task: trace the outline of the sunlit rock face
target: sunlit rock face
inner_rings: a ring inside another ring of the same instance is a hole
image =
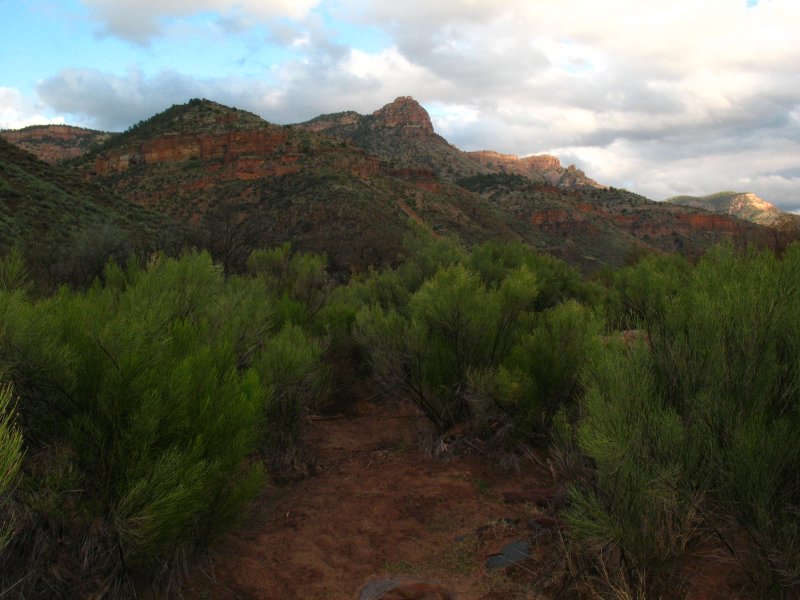
[[[691,196],[679,196],[668,199],[669,203],[699,208],[713,212],[729,215],[759,224],[771,227],[789,225],[797,225],[800,221],[796,216],[782,212],[775,206],[753,193],[747,192],[743,193],[727,191],[699,197]]]
[[[469,158],[487,167],[493,172],[514,174],[536,179],[541,179],[548,184],[563,188],[571,188],[581,186],[604,187],[586,176],[584,172],[572,165],[564,169],[557,157],[545,154],[522,157],[512,154],[506,154],[485,150],[468,152],[466,153]]]

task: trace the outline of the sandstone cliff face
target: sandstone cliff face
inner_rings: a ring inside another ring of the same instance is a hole
[[[571,165],[565,169],[561,164],[558,158],[550,155],[535,155],[522,158],[512,154],[504,154],[493,151],[484,150],[467,152],[468,157],[489,168],[490,172],[516,174],[546,183],[560,188],[569,189],[582,186],[603,187],[593,180],[587,177],[584,172]]]
[[[431,135],[435,133],[428,113],[416,100],[409,96],[397,98],[391,103],[374,112],[375,121],[373,126],[402,129],[403,133],[415,137],[421,137]]]
[[[504,154],[493,151],[483,150],[485,151],[477,151],[467,152],[467,155],[479,162],[506,172],[525,175],[531,172],[541,172],[551,170],[561,170],[562,167],[558,158],[550,155],[540,155],[521,158],[516,155],[510,154]]]
[[[327,168],[339,173],[348,173],[360,179],[367,179],[382,172],[380,161],[357,148],[350,147],[347,151],[331,146],[307,145],[302,140],[293,138],[288,130],[276,126],[265,129],[204,135],[170,134],[141,142],[137,144],[113,149],[98,155],[82,165],[81,170],[86,180],[96,179],[109,185],[141,205],[153,207],[170,199],[210,190],[229,181],[252,181],[289,175],[299,173],[309,161],[313,168]],[[158,181],[158,185],[139,184],[154,179]]]
[[[81,156],[93,145],[104,141],[115,135],[111,133],[64,125],[46,125],[44,126],[33,126],[22,129],[0,131],[0,135],[13,144],[33,154],[39,159],[51,164],[59,163],[69,159]]]
[[[685,225],[690,228],[699,231],[715,231],[732,233],[736,231],[736,225],[734,220],[730,217],[724,215],[704,214],[691,214],[687,215],[678,215],[678,222]]]
[[[247,131],[203,136],[183,134],[165,136],[144,142],[133,148],[123,148],[98,155],[84,172],[90,176],[105,176],[126,171],[134,166],[173,162],[188,162],[193,160],[226,164],[236,161],[239,167],[230,171],[231,177],[246,179],[289,172],[297,168],[293,166],[297,161],[298,155],[278,152],[288,139],[288,134],[277,128],[258,131]],[[221,168],[213,167],[215,171]]]
[[[745,233],[749,225],[733,217],[726,215],[697,212],[662,211],[654,214],[652,207],[640,211],[629,207],[624,211],[586,202],[578,202],[570,209],[553,209],[533,211],[529,218],[529,223],[540,231],[563,235],[592,233],[610,224],[635,236],[668,237],[675,234],[690,235],[697,233],[707,233],[729,235]]]

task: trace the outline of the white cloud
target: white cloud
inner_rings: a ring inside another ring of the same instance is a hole
[[[267,85],[233,77],[202,80],[186,76],[174,71],[165,71],[153,77],[147,77],[139,69],[131,69],[122,77],[92,69],[65,69],[41,82],[38,87],[38,92],[43,101],[54,110],[76,116],[85,125],[105,130],[120,130],[164,110],[174,104],[184,103],[192,98],[201,97],[251,110],[263,109],[275,95]]]
[[[45,108],[33,99],[24,95],[14,88],[0,87],[0,129],[16,129],[36,124],[59,124],[65,122],[64,116],[47,115]]]
[[[264,22],[280,18],[299,19],[307,15],[312,8],[318,4],[319,0],[117,0],[83,0],[84,4],[92,11],[94,17],[102,23],[104,32],[113,35],[139,43],[144,43],[161,33],[163,21],[170,18],[177,19],[186,18],[200,13],[213,12],[229,24],[234,22],[239,26],[246,26],[249,21]]]

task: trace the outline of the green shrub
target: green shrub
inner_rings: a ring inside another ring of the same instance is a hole
[[[655,391],[656,386],[647,349],[642,344],[630,350],[611,345],[586,368],[587,387],[577,441],[582,452],[591,459],[592,469],[590,479],[572,490],[570,507],[566,514],[571,536],[582,541],[587,547],[590,562],[597,561],[597,572],[609,568],[601,563],[614,556],[623,580],[607,583],[634,590],[641,597],[658,596],[665,589],[680,590],[680,583],[677,568],[696,532],[697,520],[692,490],[681,483],[685,472],[678,455],[685,442],[681,419]]]
[[[790,597],[800,589],[800,449],[796,443],[800,431],[800,247],[792,246],[780,261],[768,253],[736,254],[730,247],[715,250],[692,270],[651,260],[630,272],[628,291],[646,328],[650,347],[624,352],[607,347],[604,358],[587,373],[587,393],[577,440],[594,467],[589,478],[577,487],[570,519],[575,534],[595,545],[607,540],[622,553],[630,574],[647,575],[656,587],[677,577],[676,558],[680,550],[691,543],[693,526],[716,537],[742,565],[759,597]]]
[[[326,256],[292,252],[289,242],[273,249],[252,251],[247,261],[248,272],[259,277],[263,282],[268,294],[281,299],[278,304],[282,322],[308,325],[314,317],[325,305],[334,285],[326,270],[327,261]]]
[[[271,463],[282,470],[299,466],[292,464],[299,445],[302,419],[308,409],[318,407],[329,387],[330,371],[320,363],[323,348],[321,344],[308,336],[299,326],[288,324],[279,333],[266,340],[262,351],[255,361],[254,366],[264,386],[272,390],[265,404],[262,418],[264,423],[260,441],[262,449]]]
[[[29,293],[31,286],[22,252],[15,246],[8,254],[0,259],[0,290],[5,290],[9,291],[18,289]]]
[[[564,411],[572,421],[577,417],[576,403],[583,390],[580,381],[581,370],[599,348],[600,321],[591,310],[574,301],[568,301],[540,313],[531,331],[523,335],[503,363],[510,371],[518,374],[520,380],[529,382],[529,391],[518,405],[514,415],[518,430],[532,434],[547,435],[557,412]]]
[[[14,413],[11,406],[12,392],[11,387],[3,384],[0,388],[0,520],[0,551],[1,553],[9,541],[13,532],[13,523],[6,522],[3,518],[7,514],[6,505],[6,497],[11,494],[12,485],[21,465],[23,453],[22,446],[22,436],[14,422]]]
[[[254,353],[249,336],[236,336],[244,317],[257,316],[257,331],[270,322],[271,309],[255,307],[241,281],[226,282],[207,254],[186,254],[179,260],[159,258],[147,269],[106,266],[106,286],[97,283],[83,294],[62,289],[56,296],[33,304],[19,292],[0,292],[0,360],[19,392],[26,441],[32,442],[41,467],[30,469],[13,502],[32,531],[19,533],[2,556],[2,584],[9,584],[26,571],[25,590],[71,588],[81,581],[110,578],[115,589],[131,576],[157,577],[173,557],[207,543],[230,525],[263,481],[263,468],[251,458],[264,429],[263,416],[270,393],[255,370],[243,366]],[[37,530],[70,531],[69,543],[83,546],[57,552],[58,534],[50,539],[53,547],[47,551]]]
[[[565,262],[547,255],[539,254],[531,247],[520,242],[508,243],[488,241],[472,249],[467,263],[471,269],[479,273],[483,281],[488,285],[497,284],[510,271],[524,266],[536,275],[538,293],[534,305],[535,310],[542,310],[556,306],[562,302],[571,299],[587,304],[593,305],[599,302],[602,296],[602,288],[597,284],[584,280],[579,271]]]
[[[518,322],[529,309],[537,294],[536,279],[525,266],[510,272],[492,289],[483,284],[478,275],[459,263],[439,270],[412,295],[408,304],[406,317],[394,309],[385,310],[376,305],[365,309],[357,317],[355,331],[356,339],[368,350],[373,374],[386,388],[398,391],[420,406],[440,432],[469,419],[471,412],[467,394],[469,374],[472,370],[498,365],[516,339]]]

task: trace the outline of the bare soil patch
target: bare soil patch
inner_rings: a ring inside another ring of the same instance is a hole
[[[364,400],[353,403],[346,415],[310,420],[305,430],[305,441],[318,466],[316,473],[299,481],[268,485],[243,524],[216,545],[207,568],[197,569],[184,591],[187,598],[220,599],[244,598],[269,599],[351,599],[362,585],[374,577],[408,576],[433,580],[465,599],[492,598],[542,598],[531,590],[542,587],[542,552],[535,540],[540,527],[535,521],[541,510],[528,503],[507,503],[503,497],[510,491],[553,487],[554,483],[548,471],[529,461],[519,473],[506,470],[479,454],[442,459],[425,455],[418,441],[424,418],[413,406],[393,401],[375,402]],[[485,560],[511,542],[531,539],[530,560],[504,569],[486,569]]]

